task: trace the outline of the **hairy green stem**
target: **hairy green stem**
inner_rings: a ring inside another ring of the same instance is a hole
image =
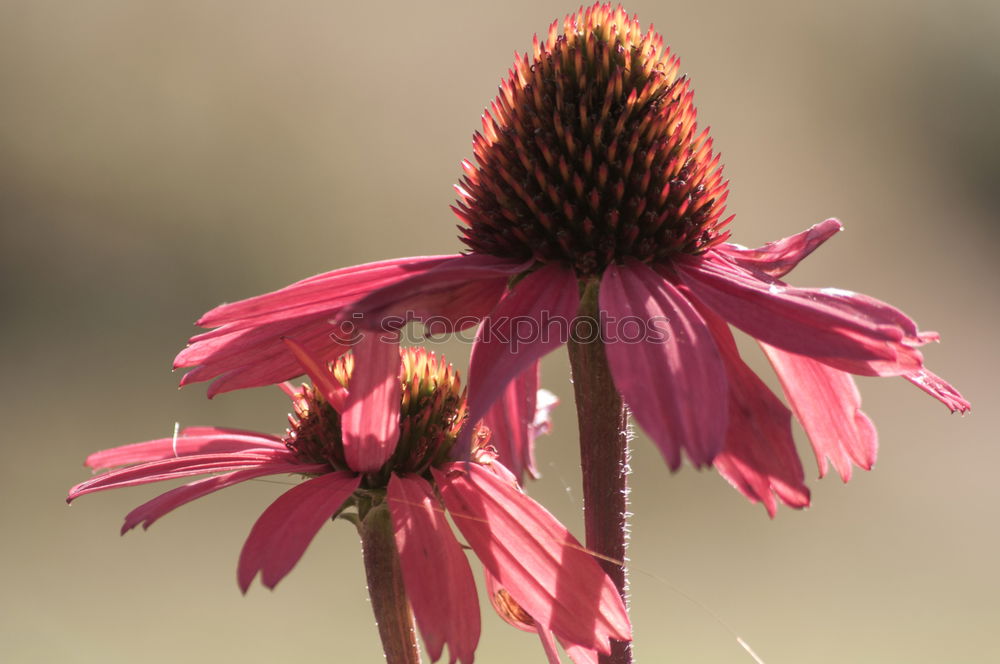
[[[387,664],[420,664],[421,659],[415,633],[412,613],[406,594],[389,510],[383,505],[372,507],[361,521],[359,527],[369,594],[383,647]]]

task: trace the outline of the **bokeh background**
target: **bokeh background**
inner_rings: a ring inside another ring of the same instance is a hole
[[[206,398],[200,385],[179,391],[169,365],[203,310],[336,267],[389,257],[457,252],[451,190],[475,129],[515,51],[575,6],[549,0],[478,2],[182,2],[1,0],[0,7],[0,249],[3,457],[0,467],[0,661],[17,662],[381,661],[354,531],[343,522],[324,528],[296,570],[272,593],[257,585],[243,598],[235,585],[236,555],[256,516],[286,487],[257,481],[185,507],[146,532],[116,535],[124,512],[163,489],[149,486],[90,496],[67,508],[64,492],[89,474],[80,464],[89,451],[170,434],[175,421],[282,431],[288,401],[274,388]],[[796,271],[795,284],[856,289],[895,303],[945,340],[926,352],[930,367],[960,386],[977,411],[958,418],[902,380],[860,380],[866,409],[880,428],[879,466],[844,485],[835,476],[819,481],[804,438],[800,442],[815,499],[804,513],[783,509],[773,522],[710,472],[669,472],[642,433],[634,445],[633,605],[637,655],[643,662],[749,663],[735,636],[744,638],[767,664],[847,662],[987,662],[1000,660],[997,445],[997,181],[1000,147],[1000,4],[993,2],[632,2],[626,7],[662,30],[694,81],[701,122],[711,126],[732,183],[735,240],[751,246],[838,215],[848,228]],[[565,399],[553,434],[538,450],[544,478],[529,489],[579,533],[581,521],[574,415],[564,351],[545,361],[546,384]],[[543,661],[534,637],[509,629],[486,609],[478,662]],[[461,365],[467,346],[441,347]]]

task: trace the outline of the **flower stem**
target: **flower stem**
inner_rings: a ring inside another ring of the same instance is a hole
[[[412,614],[405,591],[390,513],[385,505],[372,507],[359,524],[368,588],[372,607],[382,643],[387,664],[420,664],[420,653],[417,645]]]
[[[627,431],[628,415],[622,400],[613,382],[604,347],[599,334],[598,280],[592,280],[584,288],[573,335],[568,344],[579,426],[583,487],[586,547],[602,556],[598,561],[612,580],[627,606],[627,570],[625,565],[628,531],[628,498],[627,477],[629,473]],[[631,643],[612,641],[612,654],[599,657],[600,664],[629,664],[632,660]]]

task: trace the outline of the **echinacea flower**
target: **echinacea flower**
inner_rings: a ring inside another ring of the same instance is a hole
[[[271,589],[293,568],[322,524],[354,507],[354,520],[363,523],[379,510],[389,510],[405,591],[430,656],[437,661],[447,644],[451,662],[472,663],[480,631],[480,615],[471,566],[445,517],[445,509],[485,568],[542,627],[548,639],[560,638],[581,663],[609,650],[609,639],[630,640],[628,617],[615,588],[593,558],[552,515],[522,492],[488,445],[491,431],[478,429],[476,451],[470,462],[451,461],[452,448],[466,417],[465,400],[457,374],[444,361],[421,349],[398,350],[398,345],[370,337],[334,363],[321,362],[296,342],[285,341],[314,383],[290,392],[295,412],[286,437],[204,426],[185,429],[179,436],[118,447],[90,455],[86,464],[98,471],[123,466],[73,487],[68,500],[96,491],[206,474],[213,474],[167,492],[131,511],[124,520],[123,533],[141,524],[145,527],[182,505],[231,485],[268,475],[299,474],[310,478],[281,495],[258,519],[245,542],[238,564],[238,583],[245,593],[258,572]]]
[[[970,406],[952,386],[926,369],[918,347],[938,339],[894,307],[868,296],[834,288],[796,288],[781,280],[797,263],[842,228],[831,218],[801,233],[752,250],[728,243],[730,218],[722,218],[728,189],[708,131],[699,132],[688,78],[678,75],[679,63],[652,28],[646,31],[620,7],[593,5],[552,24],[546,40],[535,38],[532,56],[518,57],[473,142],[476,163],[465,162],[456,211],[468,253],[394,260],[347,268],[307,279],[275,292],[212,309],[198,323],[215,329],[196,336],[176,360],[177,367],[193,367],[181,384],[214,379],[210,393],[279,381],[296,374],[297,366],[278,338],[293,333],[315,353],[332,358],[346,348],[332,326],[363,317],[362,324],[390,330],[416,318],[437,333],[479,325],[469,371],[470,422],[482,418],[520,376],[533,376],[540,358],[565,343],[583,302],[597,318],[615,386],[672,469],[678,469],[685,454],[694,466],[712,465],[740,491],[775,514],[777,499],[799,508],[810,499],[790,429],[793,412],[809,436],[823,476],[829,459],[846,482],[854,465],[869,469],[875,461],[876,435],[850,375],[903,377],[957,412]],[[790,411],[743,362],[734,342],[730,324],[759,341],[784,387]],[[527,427],[527,410],[520,411],[519,426]]]

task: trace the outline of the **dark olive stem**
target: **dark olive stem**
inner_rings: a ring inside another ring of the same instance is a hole
[[[586,547],[602,556],[598,561],[613,581],[623,600],[627,602],[628,583],[625,563],[628,533],[628,495],[627,478],[629,473],[627,432],[628,416],[623,402],[613,382],[604,347],[599,332],[598,280],[591,280],[584,288],[574,332],[568,346],[572,372],[579,427],[585,520]],[[631,642],[612,641],[612,653],[599,657],[600,664],[628,664],[632,662]]]
[[[412,614],[406,594],[389,510],[383,505],[371,508],[359,524],[368,589],[372,606],[382,643],[387,664],[420,664],[421,659],[416,639]]]

